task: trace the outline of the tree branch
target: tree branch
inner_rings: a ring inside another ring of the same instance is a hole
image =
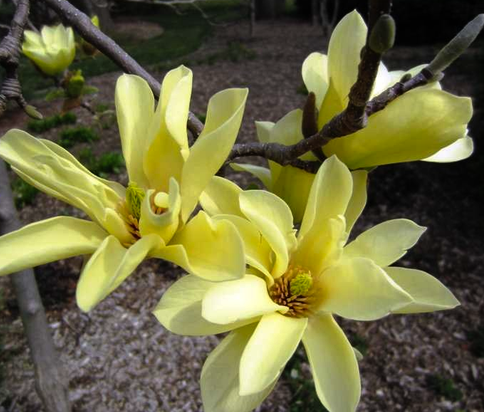
[[[124,72],[137,75],[146,80],[157,99],[160,94],[161,86],[159,82],[140,65],[113,40],[93,25],[89,17],[65,0],[44,0],[44,2],[60,16],[76,29],[80,36],[99,50],[108,57],[121,68]],[[203,124],[198,120],[194,114],[190,112],[187,125],[189,130],[197,137],[203,129]]]
[[[22,94],[21,86],[18,79],[18,69],[22,36],[27,20],[30,8],[28,0],[19,0],[16,9],[10,28],[7,34],[0,43],[0,64],[5,70],[5,77],[1,86],[0,93],[0,117],[5,111],[9,100],[14,101],[22,108],[28,112],[27,107],[28,106]]]

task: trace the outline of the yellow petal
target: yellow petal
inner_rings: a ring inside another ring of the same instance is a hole
[[[217,283],[209,282],[192,275],[186,275],[172,285],[163,295],[157,306],[153,312],[160,323],[171,332],[183,335],[198,336],[217,334],[226,332],[230,330],[235,329],[246,323],[239,322],[234,324],[222,325],[211,323],[202,317],[202,300],[204,296]]]
[[[406,314],[411,313],[421,313],[452,309],[460,304],[449,289],[448,289],[438,280],[429,274],[423,271],[413,269],[394,267],[389,267],[384,270],[396,283],[412,296],[415,301],[393,312],[396,313]]]
[[[351,197],[353,189],[353,182],[351,174],[344,164],[335,157],[326,160],[320,168],[313,183],[299,233],[298,238],[299,243],[298,252],[304,254],[308,253],[313,254],[312,250],[316,253],[317,240],[320,235],[326,237],[324,231],[328,228],[328,224],[329,219],[336,219],[340,216],[344,215]]]
[[[255,123],[258,140],[262,143],[268,143],[270,140],[270,135],[271,131],[275,124],[273,122],[263,121],[256,121]]]
[[[332,118],[344,110],[347,102],[343,102],[337,92],[335,88],[334,82],[332,78],[330,78],[328,89],[326,93],[321,107],[319,112],[318,121],[318,128],[322,129],[324,125],[328,123]]]
[[[414,246],[426,229],[407,219],[394,219],[377,225],[371,228],[360,235],[352,242],[347,245],[344,249],[344,256],[349,258],[354,257],[363,257],[371,259],[378,265],[384,267],[390,265],[406,254],[407,250]]]
[[[115,94],[116,111],[124,158],[126,161],[126,165],[130,181],[135,182],[141,187],[147,188],[148,183],[143,170],[143,160],[146,147],[149,141],[148,129],[152,120],[154,112],[154,96],[149,86],[145,80],[138,76],[125,74],[117,79]]]
[[[320,291],[322,302],[319,308],[319,312],[334,313],[343,317],[355,320],[373,320],[381,318],[393,311],[397,310],[412,302],[412,297],[399,286],[378,266],[368,259],[362,258],[346,259],[326,270],[321,276],[319,280]]]
[[[119,194],[103,181],[88,173],[67,155],[58,155],[62,151],[58,148],[52,150],[54,143],[45,144],[44,141],[36,139],[23,131],[12,129],[0,141],[0,156],[16,170],[20,171],[23,176],[28,176],[28,182],[39,189],[70,204],[81,209],[93,219],[102,222],[106,207],[115,208],[120,200]]]
[[[270,122],[256,121],[255,123],[258,140],[262,143],[267,143],[271,142],[271,133],[276,123]],[[268,161],[269,167],[271,173],[272,181],[277,178],[277,175],[282,166],[272,161]]]
[[[30,47],[42,47],[42,40],[41,36],[37,33],[33,31],[29,30],[25,30],[24,33],[24,45]]]
[[[208,290],[203,299],[202,306],[202,316],[210,322],[225,325],[240,321],[256,318],[266,314],[282,311],[287,312],[288,309],[275,303],[269,296],[266,283],[262,279],[252,275],[246,275],[242,279],[231,281],[218,283]]]
[[[466,136],[457,140],[453,143],[447,146],[440,150],[436,153],[429,157],[421,160],[429,162],[444,163],[454,162],[466,159],[472,155],[474,148],[473,140],[470,136]]]
[[[272,261],[272,250],[268,243],[261,234],[255,225],[246,219],[239,216],[224,214],[214,216],[214,220],[227,220],[233,223],[242,239],[244,244],[244,248],[247,264],[258,270],[264,274],[269,285],[269,286],[273,284],[273,279],[271,275]]]
[[[272,190],[272,179],[270,170],[265,167],[259,166],[257,165],[247,164],[231,163],[230,165],[233,170],[241,172],[247,172],[251,174],[260,180],[268,190]]]
[[[472,104],[469,98],[457,97],[440,90],[420,88],[404,94],[391,103],[383,110],[370,117],[367,127],[353,134],[332,140],[322,149],[327,156],[335,154],[351,169],[356,169],[401,162],[405,162],[427,158],[441,149],[451,144],[465,134],[466,128],[472,114]]]
[[[294,232],[292,214],[288,206],[279,198],[273,194],[265,191],[254,190],[243,192],[240,196],[240,207],[245,216],[256,226],[275,253],[275,262],[272,270],[272,274],[275,279],[280,276],[286,271],[289,261],[290,252],[296,247],[296,240]]]
[[[315,174],[309,173],[303,170],[291,166],[287,166],[282,168],[272,188],[272,190],[268,188],[270,190],[286,202],[290,208],[293,214],[295,223],[300,223],[303,217],[312,184],[315,178]]]
[[[232,280],[242,277],[245,271],[245,263],[243,242],[234,225],[226,220],[214,221],[205,212],[199,212],[194,218],[189,221],[185,227],[176,233],[168,246],[156,251],[153,256],[170,261],[180,266],[187,271],[204,279],[212,281]]]
[[[186,221],[194,209],[201,194],[215,174],[224,163],[236,139],[240,126],[248,93],[248,89],[229,89],[218,93],[210,99],[207,112],[207,118],[204,130],[190,150],[190,154],[183,168],[181,184],[182,204],[182,220]]]
[[[328,64],[328,59],[326,55],[320,53],[314,52],[307,57],[303,63],[302,68],[302,77],[308,92],[313,92],[316,97],[316,106],[319,110],[321,106],[329,85]]]
[[[328,48],[328,68],[330,77],[336,92],[343,106],[346,107],[350,89],[357,79],[358,67],[360,60],[361,51],[366,42],[367,32],[366,24],[358,12],[354,11],[345,16],[338,24],[333,31]]]
[[[304,237],[303,241],[299,243],[298,247],[292,258],[292,264],[310,270],[313,276],[317,276],[324,271],[327,267],[332,265],[339,260],[343,252],[343,247],[347,237],[344,217],[340,216],[334,219],[327,219],[322,225],[318,226],[321,230],[317,231],[312,231]]]
[[[181,207],[181,198],[178,184],[175,179],[171,178],[170,181],[170,190],[168,196],[168,208],[160,214],[156,214],[152,208],[152,198],[155,194],[153,190],[149,190],[146,194],[141,207],[141,214],[139,222],[139,226],[141,235],[144,236],[148,234],[155,234],[161,237],[166,245],[172,238],[179,226],[179,218]]]
[[[347,233],[350,233],[354,225],[361,214],[366,204],[367,198],[367,182],[368,172],[362,170],[352,171],[353,185],[353,190],[352,195],[345,213],[346,225],[346,229]]]
[[[209,183],[200,197],[200,202],[203,209],[211,216],[219,214],[229,214],[239,216],[243,216],[239,206],[239,196],[242,191],[242,189],[234,183],[227,179],[217,176],[213,176]]]
[[[0,237],[0,276],[54,261],[74,256],[93,253],[108,234],[100,226],[92,222],[70,217],[57,217],[30,224],[18,230]]]
[[[297,348],[306,328],[308,322],[308,318],[293,318],[284,316],[278,313],[274,313],[263,316],[246,346],[241,359],[240,366],[240,395],[244,396],[258,393],[269,387],[276,381],[282,370]]]
[[[208,357],[203,367],[201,377],[201,389],[204,412],[250,412],[260,405],[272,390],[277,381],[277,377],[274,381],[274,383],[262,391],[252,395],[244,396],[239,396],[239,371],[240,359],[247,343],[252,334],[256,324],[236,329],[226,337]]]
[[[161,246],[161,239],[155,235],[150,235],[142,238],[128,249],[124,248],[114,236],[110,236],[106,238],[89,260],[83,270],[76,291],[76,297],[79,308],[85,312],[89,311],[119,286],[136,268],[147,256],[151,251]]]
[[[354,412],[360,399],[361,387],[358,364],[354,351],[345,335],[331,315],[320,315],[312,317],[309,321],[307,328],[302,339],[308,356],[317,393],[320,400],[329,411],[348,412]]]

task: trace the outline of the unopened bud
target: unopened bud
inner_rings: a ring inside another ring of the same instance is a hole
[[[436,56],[430,64],[426,67],[434,76],[446,69],[451,64],[471,45],[484,26],[484,14],[480,14],[466,25]]]
[[[316,97],[314,92],[310,92],[305,103],[303,110],[302,129],[302,133],[305,138],[307,138],[317,133],[318,131],[318,125],[317,121],[318,117],[318,110],[316,106]]]
[[[373,51],[377,53],[382,54],[392,48],[394,44],[395,38],[396,27],[395,22],[392,16],[388,14],[384,14],[379,17],[374,26],[371,32],[368,45]]]
[[[30,117],[36,120],[41,120],[43,119],[43,115],[33,106],[32,105],[28,105],[24,107],[24,109],[25,113]]]
[[[412,75],[410,73],[406,73],[401,77],[400,82],[400,83],[404,83],[408,81],[412,78]]]

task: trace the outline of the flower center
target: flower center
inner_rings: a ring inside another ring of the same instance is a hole
[[[314,300],[314,296],[313,279],[310,271],[298,266],[290,266],[285,274],[276,280],[269,290],[269,295],[274,302],[280,305],[285,306],[289,309],[285,315],[286,316],[300,318],[309,316],[311,312],[310,307]]]

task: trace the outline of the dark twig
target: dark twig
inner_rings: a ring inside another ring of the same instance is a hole
[[[2,115],[6,109],[8,100],[15,102],[30,115],[28,106],[22,94],[21,86],[18,77],[18,69],[22,37],[25,26],[27,22],[30,6],[28,0],[19,0],[16,9],[14,16],[11,23],[10,29],[7,34],[0,43],[0,64],[5,70],[5,76],[0,91],[0,115]]]
[[[159,82],[140,65],[113,40],[93,25],[89,17],[65,0],[45,0],[45,3],[67,22],[74,27],[80,36],[108,57],[124,71],[130,74],[135,74],[141,77],[147,81],[155,96],[159,98],[161,86]],[[190,112],[187,127],[194,135],[198,136],[203,129],[203,124],[198,120],[194,114]]]

